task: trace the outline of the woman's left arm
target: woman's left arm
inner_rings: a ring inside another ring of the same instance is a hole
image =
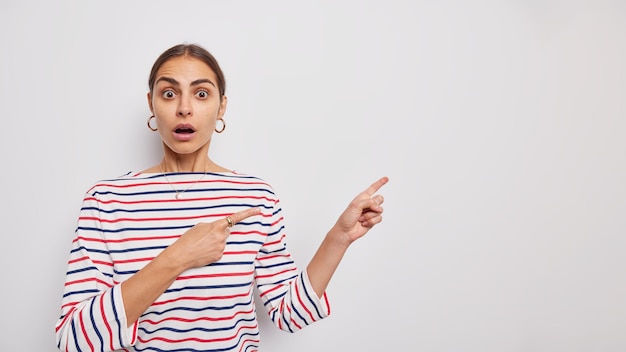
[[[307,267],[307,274],[310,282],[317,296],[321,297],[326,290],[327,286],[350,244],[362,237],[375,225],[381,222],[383,210],[381,205],[384,200],[383,196],[375,194],[379,189],[388,182],[389,178],[383,177],[355,197],[328,233],[313,257]]]

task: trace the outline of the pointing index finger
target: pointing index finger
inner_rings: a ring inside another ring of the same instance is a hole
[[[379,189],[389,181],[389,178],[385,176],[381,178],[368,187],[366,191],[365,192],[370,196],[374,195]]]
[[[250,208],[245,210],[237,212],[229,216],[229,217],[232,221],[233,225],[238,223],[244,220],[249,217],[256,215],[260,213],[260,209],[258,208]],[[229,223],[227,219],[225,222],[224,220],[225,226],[229,227]]]

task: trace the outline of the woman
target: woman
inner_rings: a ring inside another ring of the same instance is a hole
[[[382,220],[382,196],[375,194],[389,179],[381,178],[353,200],[330,230],[305,270],[299,272],[286,249],[280,203],[271,186],[259,178],[234,172],[213,162],[208,156],[212,134],[223,132],[226,126],[223,118],[227,104],[224,75],[214,57],[200,46],[184,44],[167,49],[154,63],[149,79],[148,105],[153,115],[148,120],[148,127],[160,134],[164,152],[161,162],[151,168],[95,184],[85,195],[70,256],[60,317],[56,325],[57,348],[66,351],[94,350],[159,351],[254,351],[258,349],[259,337],[253,294],[255,285],[272,321],[281,329],[292,332],[327,316],[330,312],[325,289],[349,245]]]

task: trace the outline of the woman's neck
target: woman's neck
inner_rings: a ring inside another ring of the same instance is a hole
[[[197,158],[191,158],[171,157],[165,156],[162,160],[159,165],[163,172],[207,172],[215,168],[216,164],[211,161],[208,157],[199,159]]]

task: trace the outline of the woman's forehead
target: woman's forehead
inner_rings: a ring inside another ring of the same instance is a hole
[[[183,79],[195,80],[203,78],[209,79],[214,82],[216,81],[216,74],[205,62],[197,58],[186,56],[180,56],[178,57],[172,58],[165,62],[163,64],[157,71],[157,77],[171,77]]]

